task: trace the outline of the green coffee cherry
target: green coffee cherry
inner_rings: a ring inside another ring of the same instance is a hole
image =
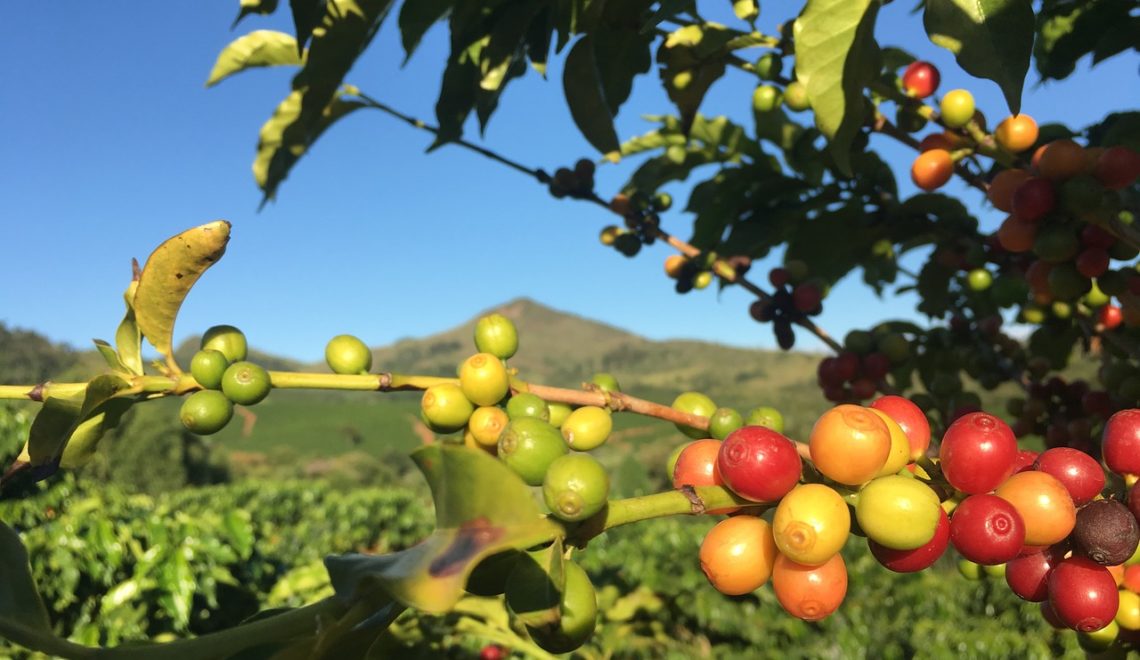
[[[550,410],[547,403],[538,396],[528,392],[521,392],[511,396],[507,403],[506,410],[510,419],[516,419],[526,417],[538,418],[544,421],[550,421]]]
[[[481,406],[491,406],[496,404],[506,396],[510,387],[509,376],[500,358],[489,353],[481,352],[470,357],[462,363],[459,375],[461,388],[464,394],[471,402]]]
[[[247,361],[239,361],[230,365],[223,374],[221,388],[226,397],[235,403],[246,406],[251,406],[260,402],[268,395],[271,388],[269,376],[265,369],[258,365]]]
[[[710,418],[709,427],[709,432],[712,438],[723,440],[731,433],[744,425],[744,420],[740,413],[734,409],[722,407],[717,409]]]
[[[754,65],[756,74],[763,80],[775,80],[781,76],[783,67],[783,63],[779,54],[773,52],[769,52],[760,57]]]
[[[550,418],[549,422],[557,428],[560,428],[574,409],[569,405],[564,403],[551,402],[547,404]]]
[[[716,411],[717,405],[707,396],[698,392],[685,392],[678,396],[672,404],[672,409],[691,414],[709,417]],[[677,423],[676,427],[687,436],[697,439],[709,437],[706,431]]]
[[[596,625],[597,615],[597,602],[595,590],[586,573],[581,567],[567,560],[564,564],[565,585],[560,601],[561,620],[556,624],[540,627],[528,627],[528,631],[535,643],[550,653],[568,653],[578,648],[592,636]]]
[[[222,377],[229,363],[225,355],[219,351],[211,349],[198,351],[193,357],[190,366],[191,375],[204,389],[217,390],[221,388]]]
[[[421,400],[421,410],[423,417],[433,429],[441,433],[449,433],[457,431],[464,427],[474,411],[474,407],[472,403],[464,394],[459,385],[451,383],[444,383],[430,387],[425,391]]]
[[[343,334],[332,338],[326,346],[325,353],[326,362],[333,372],[339,374],[359,374],[368,372],[372,365],[372,353],[368,346],[360,339],[351,335]]]
[[[779,433],[783,433],[784,429],[784,420],[781,413],[777,409],[766,406],[760,406],[750,410],[746,419],[745,424],[749,426],[762,426],[773,430]]]
[[[613,375],[608,373],[602,372],[593,375],[591,382],[601,390],[605,392],[620,392],[621,390],[619,383]]]
[[[204,350],[208,349],[217,350],[224,354],[230,363],[246,360],[248,350],[246,338],[238,328],[228,325],[218,325],[208,329],[202,337],[200,348]]]
[[[223,393],[216,390],[203,390],[191,394],[183,403],[180,410],[180,420],[184,427],[191,432],[200,435],[209,435],[220,431],[232,418],[234,411],[233,404]]]
[[[489,353],[501,359],[509,359],[518,351],[518,337],[517,330],[512,321],[500,314],[495,313],[481,318],[476,323],[474,334],[474,339],[477,350],[483,353]]]
[[[604,409],[596,406],[583,406],[570,413],[561,426],[561,434],[570,448],[579,451],[589,451],[596,448],[605,442],[612,431],[613,423],[610,413]]]
[[[785,89],[784,97],[785,105],[790,109],[797,112],[809,109],[811,107],[807,92],[806,86],[802,83],[798,81],[792,81]]]
[[[530,486],[541,486],[546,472],[551,463],[568,452],[567,446],[558,430],[548,423],[534,417],[523,417],[509,422],[498,442],[498,456]]]
[[[599,462],[588,454],[571,453],[558,458],[550,464],[543,481],[543,497],[548,508],[559,519],[572,522],[583,520],[597,513],[606,505],[610,486],[609,476]]]

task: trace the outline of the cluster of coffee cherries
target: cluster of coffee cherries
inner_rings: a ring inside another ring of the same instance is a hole
[[[1106,479],[1102,465],[1085,452],[1069,447],[1054,447],[1039,454],[1011,446],[1006,428],[996,425],[987,434],[989,459],[981,470],[971,466],[967,474],[946,475],[951,484],[968,495],[958,503],[952,523],[960,517],[987,529],[976,545],[959,544],[955,535],[950,538],[963,558],[958,565],[963,574],[974,579],[983,574],[1003,575],[1010,589],[1023,600],[1040,603],[1043,616],[1056,627],[1079,630],[1082,645],[1091,650],[1103,650],[1119,636],[1130,642],[1140,641],[1140,598],[1134,591],[1138,571],[1128,568],[1140,561],[1140,490],[1131,485],[1122,499],[1104,498]],[[1130,409],[1115,413],[1105,425],[1102,441],[1103,463],[1128,484],[1134,484],[1140,464],[1140,410]],[[1133,588],[1120,589],[1129,570],[1133,575]],[[1006,466],[1000,473],[993,469],[993,465]]]
[[[247,360],[247,340],[238,328],[226,324],[209,328],[201,339],[200,349],[192,358],[190,366],[191,375],[202,389],[189,395],[180,407],[180,421],[187,430],[198,435],[207,435],[216,433],[225,427],[234,416],[234,405],[252,406],[265,399],[271,390],[270,376],[263,367]]]
[[[462,444],[497,457],[528,485],[542,489],[542,498],[552,515],[565,522],[579,522],[596,514],[606,506],[611,482],[604,466],[588,452],[603,445],[614,429],[610,411],[597,405],[572,408],[564,403],[548,402],[532,393],[511,390],[511,374],[504,363],[518,351],[518,332],[511,320],[497,313],[478,319],[474,335],[477,352],[462,362],[458,369],[458,383],[448,382],[427,387],[421,398],[421,419],[433,432],[443,435],[462,433]],[[594,589],[583,569],[568,560],[562,565],[566,583],[559,597],[561,616],[558,621],[524,622],[530,637],[541,647],[553,653],[570,652],[593,634],[597,609]],[[549,580],[541,570],[542,561],[528,553],[512,552],[494,556],[479,564],[468,583],[468,591],[483,596],[505,594],[507,606],[512,612],[530,612],[537,586]],[[597,390],[618,391],[617,381],[600,373],[591,386]]]
[[[817,370],[817,381],[826,399],[834,403],[865,401],[872,398],[879,388],[880,383],[893,368],[908,361],[911,356],[910,342],[901,334],[883,327],[872,332],[857,329],[849,332],[844,341],[844,350],[837,355],[822,359]]]
[[[844,403],[826,412],[815,423],[805,448],[768,426],[740,426],[720,440],[711,438],[684,445],[673,468],[675,488],[723,485],[739,497],[743,505],[709,512],[733,514],[710,530],[700,549],[701,566],[714,587],[731,596],[749,593],[771,581],[777,599],[788,613],[806,620],[819,620],[837,610],[846,593],[846,569],[839,551],[852,532],[866,537],[872,553],[885,568],[902,573],[928,569],[951,545],[968,562],[981,566],[1005,565],[1005,575],[1017,596],[1044,604],[1048,618],[1087,634],[1117,624],[1140,626],[1140,607],[1131,596],[1121,598],[1111,568],[1131,558],[1140,542],[1140,491],[1133,489],[1124,502],[1102,495],[1107,481],[1101,465],[1086,453],[1066,446],[1040,453],[1019,450],[1012,428],[984,411],[965,414],[948,426],[934,457],[927,458],[931,438],[929,422],[916,404],[898,396],[884,396],[867,408]],[[1104,425],[1103,454],[1107,468],[1131,482],[1140,471],[1140,409],[1119,411]],[[758,515],[774,508],[770,521]]]
[[[560,199],[565,197],[578,198],[584,198],[592,195],[595,187],[594,177],[596,169],[595,163],[588,159],[579,159],[572,168],[562,167],[558,168],[548,182],[550,195]]]
[[[794,346],[795,338],[792,324],[799,320],[822,313],[822,300],[826,295],[828,287],[824,282],[809,278],[808,266],[800,260],[789,260],[781,267],[774,268],[769,271],[769,281],[775,289],[770,297],[755,301],[750,307],[749,313],[755,321],[764,323],[771,322],[778,346],[784,350],[789,350]]]
[[[667,193],[661,192],[651,196],[638,192],[631,197],[620,193],[609,202],[610,210],[623,218],[625,228],[612,225],[605,226],[599,235],[603,245],[610,246],[625,256],[632,257],[637,255],[643,245],[651,245],[656,241],[660,223],[659,213],[669,209],[672,204],[672,197]]]
[[[1048,448],[1071,447],[1093,455],[1095,449],[1094,434],[1112,415],[1124,407],[1111,396],[1107,390],[1093,390],[1086,381],[1079,379],[1068,381],[1058,375],[1045,380],[1036,380],[1027,385],[1026,397],[1010,399],[1007,410],[1015,417],[1012,427],[1017,437],[1034,434],[1042,436]]]

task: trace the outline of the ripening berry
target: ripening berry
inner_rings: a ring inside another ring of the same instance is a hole
[[[934,149],[921,153],[914,161],[911,168],[912,181],[920,188],[926,191],[932,191],[939,188],[949,181],[953,173],[953,160],[947,151],[940,149]]]
[[[501,359],[490,353],[481,352],[469,357],[460,367],[459,376],[461,389],[468,400],[479,406],[491,406],[497,404],[508,394],[510,387],[510,379]]]
[[[1019,153],[1028,149],[1038,140],[1038,126],[1033,118],[1024,114],[1009,116],[999,124],[995,130],[994,135],[999,145],[1014,153]]]
[[[936,91],[940,83],[940,73],[936,66],[928,62],[922,61],[914,61],[905,70],[902,77],[903,88],[909,96],[920,99],[928,98]]]
[[[699,555],[701,568],[711,584],[721,593],[732,596],[742,595],[754,591],[769,581],[778,554],[771,527],[767,521],[755,516],[739,515],[720,522],[707,533],[701,544]]]
[[[343,334],[333,337],[326,346],[325,355],[327,364],[334,373],[341,374],[358,374],[365,373],[372,367],[372,352],[363,341],[352,335]]]
[[[949,92],[942,98],[940,105],[940,113],[943,123],[950,128],[960,128],[967,125],[975,115],[975,99],[969,91],[962,89],[957,89]]]

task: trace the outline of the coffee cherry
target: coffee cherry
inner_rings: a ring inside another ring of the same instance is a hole
[[[844,404],[825,412],[816,422],[810,434],[809,444],[811,457],[817,469],[830,479],[846,485],[858,485],[870,480],[882,469],[890,453],[891,443],[890,432],[886,425],[876,414],[859,406]]]
[[[1041,178],[1029,178],[1015,190],[1012,200],[1012,213],[1025,222],[1037,222],[1053,210],[1056,204],[1056,197],[1053,185],[1049,180]]]
[[[263,400],[269,393],[271,386],[269,375],[262,367],[247,361],[240,361],[229,365],[223,375],[221,385],[222,391],[228,399],[237,404],[251,406]]]
[[[1131,184],[1140,174],[1140,153],[1123,146],[1115,146],[1107,149],[1099,156],[1094,166],[1093,175],[1107,188],[1111,190],[1120,190]]]
[[[327,364],[334,373],[341,374],[359,374],[368,372],[372,364],[372,353],[366,344],[358,338],[351,335],[344,334],[333,337],[325,347],[325,356]]]
[[[1111,471],[1123,475],[1140,475],[1140,409],[1130,409],[1117,412],[1106,422],[1103,433],[1102,449],[1104,462]]]
[[[1113,330],[1120,326],[1123,321],[1123,315],[1120,307],[1113,305],[1104,305],[1098,312],[1097,318],[1098,322],[1103,325],[1106,330]]]
[[[726,595],[734,596],[747,594],[763,586],[770,578],[778,554],[771,527],[767,521],[755,516],[739,515],[720,522],[708,532],[702,542],[699,554],[701,569],[715,589]]]
[[[794,488],[801,475],[802,461],[793,442],[772,429],[759,426],[745,426],[730,434],[723,443],[717,442],[716,471],[723,483],[739,496],[752,501],[767,502],[778,501]],[[675,476],[674,487],[679,485]]]
[[[528,392],[520,392],[512,395],[507,402],[506,409],[507,414],[510,419],[515,419],[523,417],[533,417],[550,422],[550,413],[549,404],[536,395]]]
[[[549,423],[556,428],[560,428],[564,422],[569,416],[573,409],[568,404],[557,402],[551,402],[546,405],[549,412]]]
[[[202,337],[200,346],[201,350],[216,350],[221,352],[230,363],[246,360],[247,354],[247,344],[245,336],[238,328],[228,325],[218,325],[208,329]]]
[[[506,360],[513,356],[518,350],[518,335],[516,327],[511,320],[500,314],[494,313],[479,319],[476,323],[474,333],[474,340],[477,350],[483,353],[488,353],[500,359]]]
[[[1062,545],[1057,545],[1039,552],[1028,554],[1012,559],[1005,564],[1006,568],[1005,579],[1013,593],[1024,600],[1032,602],[1043,602],[1048,598],[1047,583],[1048,573],[1063,559],[1067,549]]]
[[[665,258],[664,265],[664,269],[667,276],[672,279],[678,279],[681,275],[688,260],[683,255],[673,254]]]
[[[784,610],[793,616],[806,621],[820,621],[838,609],[846,594],[848,580],[846,567],[841,554],[836,554],[824,564],[816,567],[799,564],[781,554],[777,556],[773,569],[772,580],[773,591]]]
[[[1118,611],[1115,617],[1115,622],[1122,628],[1126,630],[1133,631],[1140,630],[1140,594],[1130,591],[1124,590],[1120,590],[1118,595],[1119,599]]]
[[[621,391],[620,385],[614,376],[609,373],[601,372],[594,374],[591,378],[591,383],[604,392],[616,393]]]
[[[784,102],[786,107],[795,112],[799,112],[811,108],[805,84],[798,81],[793,81],[786,86],[784,93]]]
[[[731,433],[744,426],[744,420],[741,414],[734,409],[722,407],[716,410],[710,418],[709,423],[709,433],[714,439],[723,440]]]
[[[891,447],[886,461],[876,476],[880,477],[895,474],[902,470],[910,460],[910,446],[908,438],[900,426],[888,415],[883,411],[873,408],[868,408],[886,424],[891,438]]]
[[[1086,453],[1067,447],[1057,447],[1044,451],[1036,460],[1033,469],[1050,474],[1064,485],[1075,505],[1079,507],[1089,502],[1101,492],[1105,484],[1105,475],[1098,462]]]
[[[671,407],[676,410],[687,413],[706,417],[711,416],[717,409],[716,404],[707,396],[698,392],[686,392],[679,395],[673,402]],[[707,437],[707,431],[679,424],[676,424],[677,429],[691,438],[700,438]]]
[[[999,124],[995,130],[994,137],[1000,146],[1014,153],[1019,153],[1028,149],[1036,142],[1038,135],[1038,127],[1034,119],[1026,114],[1009,116]]]
[[[905,398],[893,395],[888,395],[879,398],[871,404],[871,408],[884,412],[894,420],[902,429],[908,438],[910,449],[910,460],[916,460],[925,454],[931,440],[931,432],[929,422],[920,408],[911,401]]]
[[[560,619],[557,624],[539,627],[528,626],[527,629],[536,644],[550,653],[568,653],[578,648],[593,635],[597,619],[597,600],[595,590],[586,572],[579,565],[567,560],[563,565],[565,584],[559,604]]]
[[[940,83],[940,74],[938,70],[933,64],[923,61],[915,61],[908,65],[903,74],[902,79],[903,88],[909,96],[920,99],[924,99],[932,95],[937,89]]]
[[[601,445],[608,439],[613,427],[612,415],[603,408],[592,406],[584,406],[573,411],[565,420],[561,426],[561,433],[567,445],[572,449],[578,451],[590,451]]]
[[[722,442],[714,439],[703,439],[691,442],[684,446],[677,458],[672,474],[673,489],[680,489],[686,486],[696,487],[707,486],[725,486],[725,481],[717,468],[718,456]],[[734,512],[739,507],[728,507],[724,509],[707,511],[712,514]]]
[[[974,117],[976,108],[974,98],[969,91],[962,89],[957,89],[949,92],[942,98],[940,105],[940,113],[943,123],[950,128],[960,128],[966,126]]]
[[[949,152],[939,149],[935,149],[921,153],[914,161],[911,168],[911,179],[917,187],[929,192],[939,188],[949,181],[953,173],[954,164]]]
[[[989,492],[1003,482],[1012,472],[1013,463],[1018,451],[1016,439],[1010,427],[996,417],[983,413],[971,413],[963,416],[950,425],[943,438],[940,450],[941,469],[948,482],[957,489],[969,494]]]
[[[525,417],[511,420],[498,441],[498,456],[530,486],[540,486],[548,468],[553,461],[569,452],[558,430],[548,423],[534,417]]]
[[[1012,211],[1013,195],[1017,188],[1032,176],[1028,171],[1020,169],[1001,170],[992,180],[987,190],[987,199],[999,210],[1008,213]]]
[[[1058,619],[1069,628],[1084,632],[1091,632],[1108,626],[1113,620],[1118,610],[1119,598],[1115,582],[1107,569],[1083,557],[1074,556],[1063,560],[1050,572],[1047,580],[1049,597],[1048,601]]]
[[[1140,541],[1140,528],[1135,517],[1124,504],[1113,500],[1097,500],[1087,504],[1077,512],[1075,525],[1072,532],[1073,554],[1079,554],[1105,566],[1120,565],[1130,557]]]
[[[586,519],[599,512],[606,504],[608,498],[610,483],[609,477],[604,468],[597,460],[586,454],[567,454],[556,459],[550,464],[542,483],[544,501],[552,513],[561,520],[574,522]]]
[[[180,408],[180,421],[187,430],[198,435],[209,435],[217,432],[224,428],[232,418],[234,412],[233,403],[221,392],[214,390],[202,390],[189,395]]]
[[[767,406],[759,406],[750,410],[745,420],[745,425],[750,426],[762,426],[773,430],[779,433],[784,433],[784,419],[781,413],[777,409]]]
[[[451,383],[445,383],[430,387],[425,391],[421,399],[421,412],[424,419],[433,429],[440,433],[452,433],[464,427],[467,423],[474,411],[474,407],[470,400],[466,398],[459,386]]]
[[[610,225],[603,228],[599,235],[599,239],[602,244],[606,246],[613,246],[622,231],[618,226]]]
[[[769,52],[761,56],[756,62],[754,66],[755,73],[763,80],[775,80],[779,78],[782,73],[783,63],[779,54],[773,52]]]
[[[1069,139],[1059,139],[1042,146],[1036,165],[1038,171],[1043,177],[1057,181],[1069,179],[1083,173],[1086,167],[1086,162],[1083,147]]]
[[[950,542],[950,524],[949,519],[944,510],[939,506],[939,519],[933,536],[926,544],[911,550],[895,550],[882,545],[868,537],[868,545],[872,554],[883,566],[892,571],[900,573],[909,573],[921,571],[931,566],[942,556]]]
[[[205,389],[216,390],[220,389],[223,375],[229,363],[225,355],[219,351],[211,349],[198,351],[193,357],[190,366],[191,374],[198,383]]]
[[[1064,540],[1074,528],[1076,516],[1076,511],[1069,493],[1059,481],[1047,473],[1035,471],[1020,472],[1010,477],[996,489],[995,495],[1013,504],[1022,518],[1025,528],[1025,544],[1031,546],[1049,546]]]
[[[1021,253],[1030,251],[1033,247],[1036,237],[1038,228],[1036,223],[1024,220],[1015,215],[1010,215],[1000,226],[998,232],[998,238],[1003,249],[1013,253]]]
[[[984,291],[992,285],[993,281],[993,277],[992,273],[984,268],[978,268],[970,271],[967,275],[967,286],[972,291],[979,292]]]
[[[963,499],[955,509],[951,521],[951,542],[961,555],[972,562],[987,565],[1005,563],[1018,555],[1025,543],[1025,525],[1016,508],[1004,499],[988,494],[976,494]]]
[[[855,513],[860,527],[868,538],[886,547],[897,550],[913,550],[927,544],[935,534],[942,509],[938,497],[930,487],[911,477],[889,475],[872,480],[859,493]]]
[[[508,414],[498,407],[484,406],[475,409],[468,421],[468,428],[475,440],[482,449],[497,450],[498,439],[509,422]]]
[[[783,94],[778,88],[771,85],[760,85],[755,90],[752,97],[752,103],[753,111],[757,113],[763,113],[770,112],[778,108],[782,102],[783,98]]]
[[[500,402],[510,390],[510,378],[500,358],[488,353],[477,353],[463,362],[459,372],[460,386],[465,397],[476,405],[491,406]]]
[[[974,562],[964,559],[959,559],[957,566],[959,573],[968,580],[980,580],[982,576],[981,566]]]
[[[507,657],[507,652],[503,647],[496,644],[490,644],[483,647],[480,651],[479,660],[502,660]]]
[[[789,559],[800,564],[815,566],[822,565],[838,553],[845,543],[850,531],[851,519],[846,503],[841,496],[832,489],[821,484],[803,484],[794,488],[781,499],[774,515],[772,525],[775,542],[781,553]]]

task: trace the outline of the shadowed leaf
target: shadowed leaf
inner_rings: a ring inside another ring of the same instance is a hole
[[[436,530],[420,544],[402,552],[380,556],[353,554],[327,557],[325,562],[339,598],[351,600],[358,591],[375,584],[405,605],[431,613],[441,613],[450,610],[461,596],[471,570],[482,559],[503,550],[525,548],[559,535],[561,528],[544,517],[530,489],[506,465],[483,452],[462,447],[431,445],[416,451],[412,456],[431,487],[436,509]]]
[[[1034,15],[1030,0],[927,0],[924,16],[924,26],[932,42],[952,52],[963,69],[973,76],[994,81],[1001,88],[1011,113],[1016,114],[1020,111],[1021,96],[1025,77],[1028,71],[1034,36]]]

